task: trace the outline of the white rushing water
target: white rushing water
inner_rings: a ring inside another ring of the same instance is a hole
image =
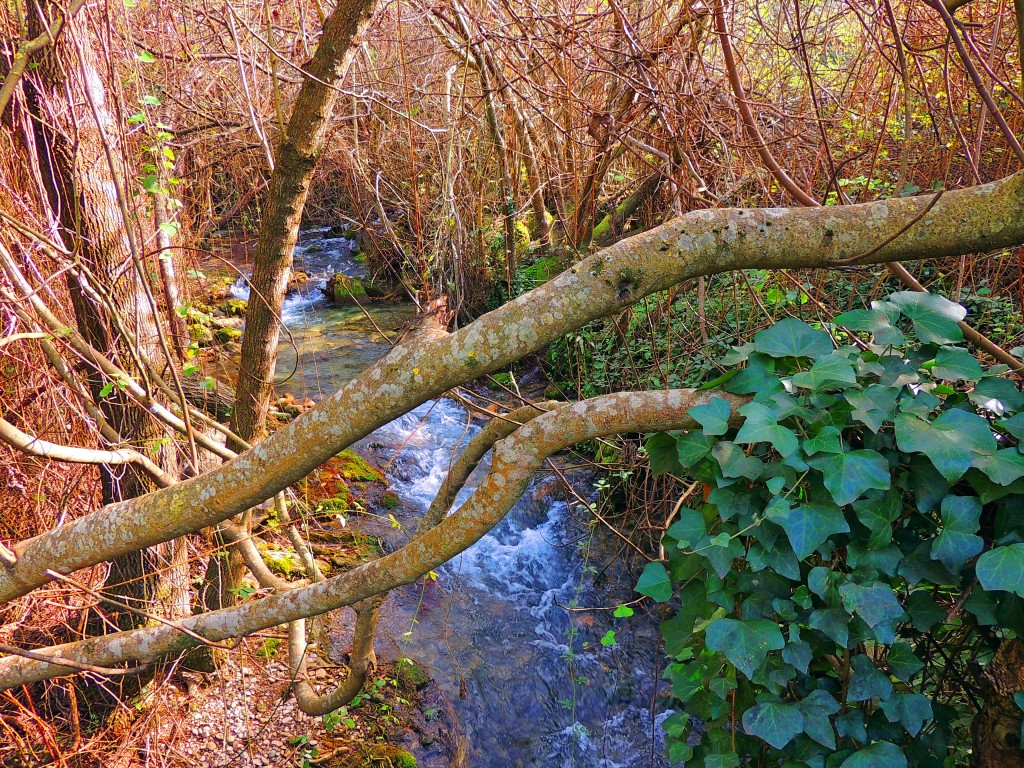
[[[430,668],[437,682],[452,695],[474,751],[471,766],[535,766],[605,768],[664,767],[661,722],[668,713],[652,716],[652,696],[662,666],[655,656],[657,630],[648,622],[615,620],[609,611],[570,612],[567,605],[610,606],[631,598],[631,591],[613,570],[602,586],[594,587],[584,564],[589,532],[557,492],[552,478],[537,478],[507,517],[478,543],[443,568],[438,581],[443,594],[435,606],[424,608],[423,601],[409,602],[411,634],[406,654]],[[392,489],[424,511],[435,495],[454,455],[479,428],[467,422],[465,410],[451,400],[428,403],[375,432],[368,441],[378,449],[399,450],[389,472]],[[619,632],[619,644],[613,648],[602,647],[600,639],[609,628]],[[486,470],[486,460],[470,481],[474,485]],[[465,698],[459,699],[459,678],[465,679]],[[472,491],[465,489],[460,502]]]
[[[283,304],[282,317],[286,323],[301,321],[312,311],[326,303],[326,298],[322,290],[333,273],[341,273],[351,277],[364,278],[368,275],[365,267],[353,259],[355,241],[342,237],[330,237],[328,228],[304,229],[295,250],[293,272],[298,271],[306,273],[310,279],[288,293]],[[230,288],[231,296],[248,302],[251,292],[248,278],[251,272],[247,272],[235,281]]]

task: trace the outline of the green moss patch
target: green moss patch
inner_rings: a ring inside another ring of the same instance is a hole
[[[388,485],[383,473],[354,451],[346,450],[333,457],[297,484],[296,488],[304,502],[311,508],[330,513],[342,513],[352,510],[374,484],[383,489]]]

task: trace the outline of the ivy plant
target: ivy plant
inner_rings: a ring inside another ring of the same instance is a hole
[[[706,501],[699,509],[682,508],[665,534],[667,559],[647,566],[636,590],[676,609],[662,627],[675,712],[664,722],[672,764],[726,768],[742,765],[893,768],[960,764],[968,759],[971,719],[983,703],[977,676],[1002,641],[1024,633],[1024,397],[1000,365],[986,370],[962,345],[963,308],[936,295],[902,292],[816,328],[794,318],[784,319],[728,354],[731,373],[715,382],[729,392],[752,396],[735,416],[723,398],[690,411],[702,430],[651,435],[646,444],[653,472],[693,477],[705,484]]]

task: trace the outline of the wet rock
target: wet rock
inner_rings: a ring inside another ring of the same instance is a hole
[[[424,688],[430,682],[430,678],[426,671],[418,664],[410,659],[400,659],[396,665],[396,670],[399,681],[408,686],[417,690]]]
[[[395,299],[400,298],[387,286],[372,280],[362,280],[339,273],[335,273],[328,281],[323,289],[329,298],[339,305],[364,303]]]
[[[300,270],[296,270],[291,273],[287,286],[287,292],[290,293],[297,290],[311,279],[309,274]]]

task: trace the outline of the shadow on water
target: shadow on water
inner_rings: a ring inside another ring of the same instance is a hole
[[[436,582],[426,580],[394,592],[385,611],[377,650],[384,658],[410,657],[427,669],[438,687],[453,702],[470,747],[469,766],[508,768],[534,766],[604,768],[665,767],[660,724],[668,715],[658,694],[661,665],[656,623],[639,612],[630,619],[614,619],[611,610],[571,611],[569,605],[609,608],[634,598],[631,576],[615,562],[605,567],[616,549],[610,536],[588,527],[552,477],[538,476],[513,510],[492,532],[440,571]],[[316,399],[332,392],[386,352],[389,343],[379,332],[396,330],[413,315],[408,305],[371,305],[372,324],[360,309],[327,305],[320,287],[333,270],[360,277],[363,267],[353,261],[350,242],[316,231],[304,233],[298,252],[301,268],[312,277],[285,304],[285,319],[299,352],[282,347],[277,380],[296,370],[280,389]],[[362,440],[359,448],[389,462],[388,474],[393,489],[408,505],[425,511],[459,448],[477,429],[460,405],[448,399],[425,404]],[[586,476],[574,478],[579,495],[590,496]],[[487,468],[484,461],[460,499],[464,499]],[[616,631],[617,644],[607,647],[600,642],[609,629]],[[395,530],[391,546],[400,546],[405,533]],[[232,291],[243,298],[247,287],[239,280]]]

